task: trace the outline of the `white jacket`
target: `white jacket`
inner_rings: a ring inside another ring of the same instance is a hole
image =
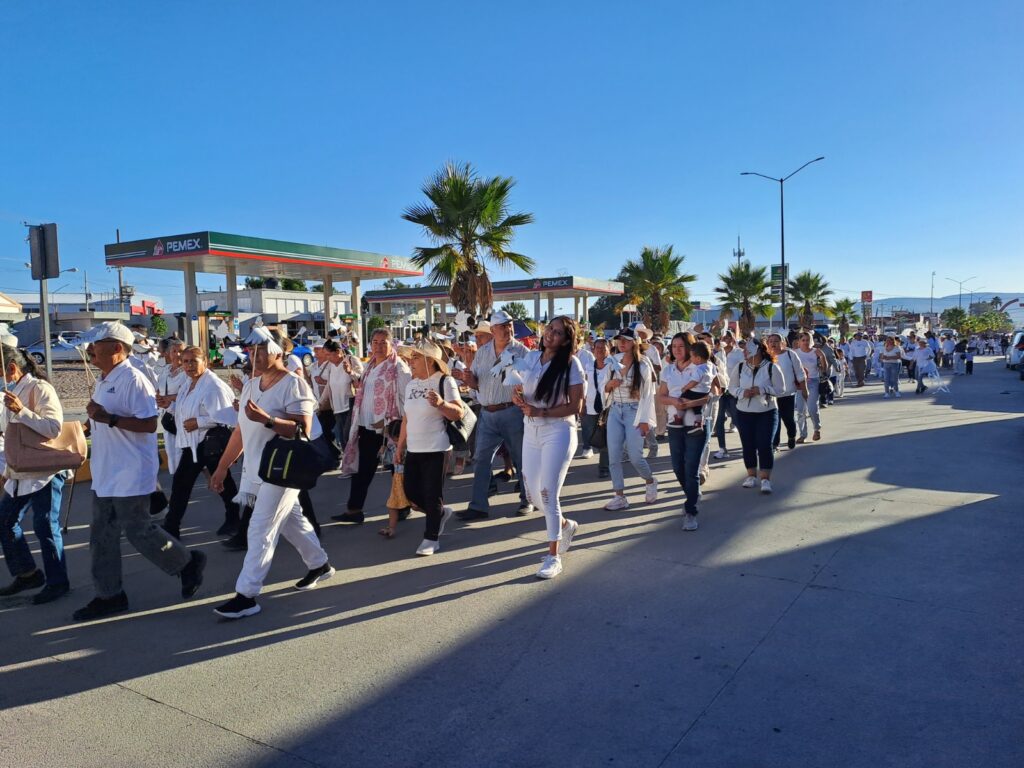
[[[785,389],[785,379],[779,367],[765,359],[757,368],[752,368],[747,360],[736,364],[730,375],[730,392],[736,400],[737,410],[748,412],[765,412],[777,409],[776,397]],[[754,387],[759,387],[760,395],[749,397],[742,395],[745,390]]]
[[[228,385],[216,374],[208,369],[196,382],[190,392],[191,379],[187,379],[178,392],[174,414],[177,430],[175,445],[177,450],[188,449],[192,451],[193,461],[198,462],[197,449],[211,427],[220,424],[231,427],[237,423],[237,414],[233,408],[234,394]],[[199,428],[191,432],[187,431],[184,426],[185,421],[195,417]]]
[[[638,426],[642,423],[647,423],[652,426],[656,426],[654,370],[649,361],[644,357],[640,357],[641,380],[639,393],[637,413],[633,426]],[[601,388],[603,403],[612,402],[613,395],[605,392],[604,388],[608,381],[614,378],[621,378],[622,362],[622,352],[606,358],[606,366],[598,372],[598,384]]]
[[[23,409],[16,415],[0,403],[0,431],[6,433],[8,426],[14,423],[22,424],[47,439],[53,439],[60,434],[63,418],[63,410],[55,389],[49,382],[36,378],[26,373],[11,390],[22,401]],[[48,485],[54,474],[17,473],[6,466],[2,439],[0,439],[0,458],[3,458],[3,471],[8,479],[3,488],[9,496],[23,496],[33,493]]]

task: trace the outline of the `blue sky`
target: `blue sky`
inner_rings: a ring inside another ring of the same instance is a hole
[[[11,0],[0,5],[0,148],[0,290],[30,289],[22,220],[59,222],[63,265],[86,268],[94,291],[117,283],[103,267],[102,247],[120,226],[124,239],[208,229],[406,255],[424,239],[399,213],[418,199],[421,182],[449,158],[474,163],[481,173],[515,176],[514,206],[537,216],[515,242],[548,275],[564,272],[609,278],[644,245],[673,244],[699,279],[693,292],[707,300],[740,235],[748,258],[760,265],[778,261],[778,187],[740,171],[784,175],[820,154],[827,157],[786,183],[787,258],[793,271],[815,268],[844,294],[874,289],[876,297],[926,295],[935,269],[937,296],[957,290],[945,277],[967,278],[986,291],[1023,291],[1024,69],[1021,50],[1024,4],[1017,2],[670,2],[368,3],[266,2],[84,3]],[[125,279],[181,308],[183,288],[160,272],[138,270]],[[221,286],[224,278],[211,276],[200,285]]]

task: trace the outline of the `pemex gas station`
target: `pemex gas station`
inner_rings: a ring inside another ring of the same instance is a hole
[[[363,280],[423,275],[406,258],[369,252],[207,231],[115,243],[105,245],[105,263],[111,267],[155,269],[182,273],[185,293],[185,340],[192,344],[207,345],[206,315],[199,310],[196,277],[201,273],[224,275],[226,290],[226,313],[238,318],[237,284],[240,277],[290,278],[323,282],[323,307],[330,308],[334,283],[349,282],[355,329],[360,327],[360,285]]]

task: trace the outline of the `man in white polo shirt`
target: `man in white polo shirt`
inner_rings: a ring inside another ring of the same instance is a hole
[[[93,363],[102,371],[87,409],[92,440],[91,461],[93,512],[90,534],[93,579],[96,597],[72,616],[77,621],[94,620],[129,609],[127,597],[122,589],[120,540],[122,532],[140,553],[167,573],[180,576],[182,598],[193,597],[201,584],[206,558],[199,550],[191,552],[154,522],[149,513],[150,495],[157,486],[159,463],[157,448],[157,410],[154,388],[145,375],[128,361],[134,339],[132,333],[118,321],[101,324],[87,334],[92,341]]]
[[[851,361],[856,380],[856,387],[863,387],[865,383],[865,377],[867,370],[867,365],[868,357],[871,352],[871,344],[866,340],[861,332],[855,332],[853,342],[852,340],[849,345]]]

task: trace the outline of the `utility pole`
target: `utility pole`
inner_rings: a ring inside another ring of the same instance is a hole
[[[742,248],[740,244],[740,237],[738,234],[737,239],[737,248],[733,250],[733,255],[737,260],[737,266],[741,266],[741,262],[745,255],[745,251]]]
[[[90,309],[89,303],[90,301],[90,296],[88,288],[87,273],[84,269],[83,271],[83,285],[85,305],[85,310],[87,313]]]
[[[934,314],[933,304],[934,296],[934,279],[936,272],[932,270],[931,277],[931,288],[930,297],[929,314],[932,315]]]

